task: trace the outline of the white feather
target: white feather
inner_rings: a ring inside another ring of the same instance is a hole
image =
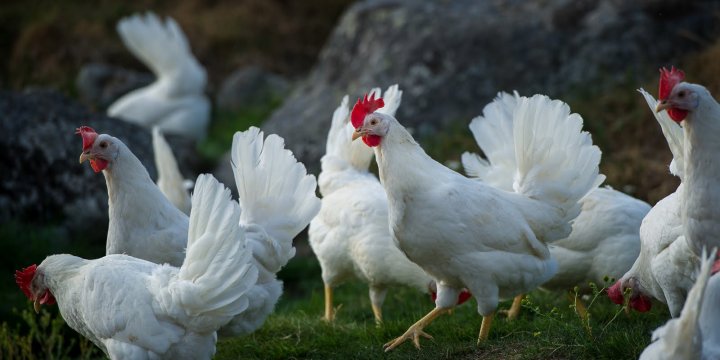
[[[157,184],[159,188],[168,199],[180,210],[186,214],[190,214],[191,201],[187,186],[194,183],[191,181],[185,180],[182,176],[178,167],[177,162],[170,146],[165,139],[158,127],[153,127],[152,135],[154,155],[156,167],[158,173]]]
[[[656,112],[655,110],[657,103],[653,96],[641,88],[638,90],[643,96],[651,110],[651,111],[661,127],[662,132],[665,137],[671,151],[673,155],[673,159],[669,166],[670,171],[673,175],[678,176],[682,181],[683,177],[685,150],[683,129],[669,117],[667,111]]]
[[[355,154],[361,151],[371,157],[373,151],[359,141],[352,142],[350,135],[354,129],[348,122],[347,95],[334,113],[327,141],[327,152],[322,159],[322,171],[319,176],[320,191],[323,195],[321,210],[309,225],[309,242],[321,265],[323,282],[332,288],[350,279],[359,279],[369,285],[372,304],[380,308],[383,304],[386,291],[389,287],[406,284],[426,293],[431,279],[420,267],[410,261],[397,247],[389,231],[387,197],[377,178],[368,171],[368,165],[357,165]],[[394,114],[400,104],[402,92],[395,84],[384,93],[385,107],[381,108],[386,114]],[[380,97],[380,91],[377,87],[371,92]]]
[[[157,78],[155,82],[148,86],[128,93],[113,103],[108,109],[108,114],[150,129],[154,126],[160,127],[163,131],[199,140],[205,137],[209,120],[210,104],[204,93],[206,82],[206,72],[190,51],[187,39],[174,19],[168,18],[163,22],[154,14],[149,12],[144,15],[135,15],[121,20],[116,27],[125,46],[154,73]]]
[[[279,136],[272,134],[265,138],[263,132],[254,126],[246,131],[235,133],[231,151],[234,174],[242,213],[240,223],[245,227],[249,245],[253,250],[253,261],[259,271],[258,281],[251,291],[251,300],[248,309],[221,330],[220,335],[240,335],[249,333],[261,326],[272,311],[282,292],[282,282],[276,279],[276,274],[295,254],[295,249],[292,245],[293,238],[304,229],[319,210],[320,200],[315,196],[316,184],[315,176],[307,174],[304,164],[297,162],[291,151],[284,148],[284,140]]]

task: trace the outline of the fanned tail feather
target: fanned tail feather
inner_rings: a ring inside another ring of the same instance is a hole
[[[656,99],[642,88],[638,90],[643,96],[659,124],[673,155],[673,159],[669,167],[670,171],[673,175],[678,176],[681,180],[683,179],[684,161],[684,136],[683,129],[669,117],[667,111],[656,112],[655,110],[657,103]]]
[[[569,221],[575,218],[580,212],[579,200],[602,183],[605,177],[598,172],[601,153],[598,147],[593,145],[590,134],[582,131],[583,119],[577,114],[570,114],[570,107],[562,101],[554,100],[542,95],[536,95],[531,98],[521,98],[515,113],[514,141],[517,164],[517,172],[513,184],[514,190],[531,198],[551,204],[563,210],[565,217],[564,221]]]
[[[520,97],[517,92],[511,94],[500,92],[495,100],[483,108],[483,115],[473,119],[469,126],[472,133],[478,145],[486,156],[487,160],[483,159],[476,154],[467,152],[462,155],[462,161],[466,172],[469,176],[476,177],[495,187],[509,191],[513,191],[513,184],[517,166],[514,146],[513,115]]]
[[[189,222],[188,241],[186,257],[176,277],[160,295],[160,303],[169,308],[181,309],[189,317],[190,327],[197,332],[215,331],[248,308],[248,293],[258,277],[258,271],[252,263],[251,253],[246,244],[245,234],[239,223],[240,209],[237,203],[231,199],[231,192],[210,175],[205,174],[198,177],[192,199],[192,209]]]
[[[120,35],[125,46],[159,78],[164,78],[168,87],[173,89],[176,95],[187,93],[191,94],[203,90],[206,80],[205,71],[192,54],[186,37],[176,22],[171,18],[167,18],[163,21],[151,11],[143,15],[138,14],[121,20],[117,26],[117,30]]]
[[[235,179],[242,211],[239,222],[245,227],[249,245],[252,249],[254,263],[259,271],[258,281],[253,287],[250,307],[221,331],[221,335],[236,335],[248,333],[259,327],[270,313],[282,292],[282,283],[276,279],[276,273],[295,255],[295,249],[292,245],[292,240],[310,221],[319,212],[320,200],[315,196],[316,182],[314,176],[308,174],[303,164],[296,161],[292,152],[284,148],[284,140],[279,136],[272,134],[265,138],[263,132],[254,126],[246,131],[236,133],[233,139],[232,152],[232,160]]]

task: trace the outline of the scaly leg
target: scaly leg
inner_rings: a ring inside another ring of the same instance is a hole
[[[525,295],[521,294],[514,298],[513,302],[510,309],[507,312],[507,319],[509,320],[513,320],[517,318],[520,312],[521,308],[521,302]]]
[[[491,325],[495,314],[494,315],[494,312],[487,316],[483,316],[477,344],[479,345],[488,338],[490,330]]]
[[[384,347],[385,352],[392,350],[404,342],[411,339],[413,342],[416,348],[420,349],[420,344],[419,340],[420,336],[430,339],[433,337],[422,330],[433,321],[437,317],[447,311],[447,309],[439,308],[436,307],[425,316],[414,324],[401,336],[385,344]]]
[[[369,288],[369,292],[371,303],[372,308],[376,323],[378,325],[382,324],[382,306],[384,302],[387,293],[387,289],[372,287]]]
[[[334,320],[333,297],[333,292],[332,287],[326,284],[325,284],[324,288],[325,294],[325,313],[324,320],[331,322]]]

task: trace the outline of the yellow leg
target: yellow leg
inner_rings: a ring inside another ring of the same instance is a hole
[[[333,292],[332,287],[328,286],[330,285],[325,284],[324,291],[325,289],[325,313],[324,320],[331,322],[334,320],[333,297]]]
[[[385,344],[384,349],[386,352],[392,350],[404,342],[411,339],[413,342],[416,348],[420,349],[420,344],[419,340],[420,336],[430,339],[433,337],[424,332],[423,329],[432,322],[435,318],[444,313],[447,312],[447,309],[435,308],[414,324],[401,336]]]
[[[483,317],[477,343],[479,345],[483,342],[488,338],[493,319],[495,314],[493,313],[491,314]]]
[[[507,319],[509,320],[513,320],[518,317],[519,314],[521,309],[521,302],[524,297],[524,295],[522,294],[515,297],[511,306],[507,313]]]
[[[371,304],[373,313],[375,317],[376,324],[378,325],[382,324],[382,309],[378,306],[374,304]]]
[[[581,299],[574,294],[572,293],[568,293],[567,295],[570,302],[574,304],[576,312],[580,317],[583,321],[587,321],[588,317],[588,314],[587,309]]]

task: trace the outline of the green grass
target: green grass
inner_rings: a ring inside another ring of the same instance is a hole
[[[659,303],[649,314],[625,313],[620,307],[610,303],[604,294],[598,292],[590,307],[589,329],[585,327],[563,294],[534,291],[523,303],[522,313],[517,320],[510,322],[500,316],[496,318],[488,341],[477,347],[476,340],[481,320],[473,300],[463,304],[451,315],[441,316],[425,330],[435,338],[421,340],[422,350],[417,350],[409,342],[386,354],[381,348],[384,343],[400,335],[414,322],[434,307],[428,296],[408,288],[390,289],[383,309],[385,321],[381,327],[376,326],[372,314],[366,286],[356,282],[344,284],[335,290],[336,321],[330,324],[323,321],[323,290],[318,263],[313,257],[300,257],[292,260],[280,274],[285,283],[285,291],[275,311],[261,329],[246,337],[219,340],[215,359],[372,359],[376,358],[403,359],[635,359],[650,340],[650,332],[669,318],[667,310]],[[96,358],[103,355],[86,340],[63,324],[56,307],[45,306],[40,315],[34,315],[27,300],[17,313],[20,323],[3,323],[0,327],[0,352],[8,359],[29,359],[33,356],[51,359]],[[510,302],[504,301],[499,309],[508,309]]]
[[[321,319],[323,312],[323,289],[317,262],[312,258],[297,258],[280,274],[286,278],[286,292],[276,309],[262,328],[250,336],[219,341],[216,359],[276,359],[299,358],[330,359],[372,359],[381,357],[391,359],[456,359],[471,358],[494,359],[629,359],[637,357],[650,340],[650,332],[669,318],[667,310],[660,306],[645,314],[632,313],[628,315],[619,307],[611,303],[603,294],[599,294],[590,308],[590,331],[587,330],[563,294],[538,291],[531,293],[519,318],[512,322],[497,316],[488,342],[475,346],[481,320],[473,301],[463,304],[451,315],[440,317],[425,330],[434,337],[434,340],[421,339],[422,350],[416,350],[409,342],[389,353],[384,353],[381,347],[384,343],[400,335],[414,322],[431,310],[433,306],[428,297],[409,288],[391,289],[383,307],[385,322],[380,328],[375,326],[365,285],[357,283],[344,284],[335,290],[335,306],[339,307],[336,322],[330,325]],[[510,302],[505,300],[499,308],[509,308]]]

